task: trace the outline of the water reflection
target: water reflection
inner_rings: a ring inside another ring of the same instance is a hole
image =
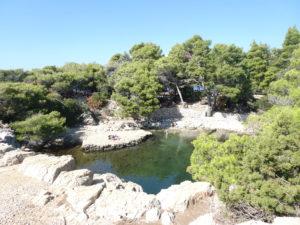
[[[154,132],[154,137],[150,138],[146,142],[134,147],[124,149],[116,151],[92,153],[85,153],[78,147],[58,152],[57,154],[69,154],[73,155],[77,163],[77,168],[87,168],[96,173],[103,173],[110,172],[115,174],[127,181],[132,181],[141,185],[146,193],[158,193],[162,188],[166,188],[173,184],[179,183],[184,180],[188,180],[192,178],[186,171],[187,166],[188,166],[193,147],[191,142],[200,132],[190,132],[192,131],[178,133],[161,131],[159,132]]]

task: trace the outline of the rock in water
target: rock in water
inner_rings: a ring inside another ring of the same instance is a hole
[[[93,175],[91,171],[87,169],[79,169],[81,170],[67,171],[62,171],[55,180],[53,184],[59,186],[63,186],[72,187],[84,185],[91,185],[93,182]]]
[[[210,183],[204,182],[197,182],[193,183],[189,181],[185,181],[178,185],[173,185],[167,189],[164,189],[160,191],[157,195],[157,199],[161,202],[161,206],[163,210],[171,210],[174,212],[180,212],[185,211],[190,204],[191,203],[195,203],[204,198],[205,197],[212,196],[214,192],[214,188]]]
[[[61,171],[69,171],[75,169],[75,161],[73,157],[71,156],[60,156],[60,157],[44,155],[40,154],[41,155],[38,155],[26,158],[20,166],[19,169],[23,174],[40,180],[45,182],[52,183],[53,183]]]

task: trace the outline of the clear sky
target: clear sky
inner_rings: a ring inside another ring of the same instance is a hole
[[[55,65],[60,66],[68,62],[86,63],[95,62],[102,64],[106,64],[111,56],[116,53],[127,51],[135,44],[142,42],[152,42],[160,45],[166,55],[174,44],[183,42],[195,34],[199,34],[203,39],[212,40],[214,44],[218,43],[235,44],[248,50],[250,43],[254,40],[260,43],[266,43],[272,47],[280,47],[288,27],[293,26],[300,28],[300,0],[180,0],[32,0],[0,0],[0,69],[30,68],[40,68],[47,65]]]

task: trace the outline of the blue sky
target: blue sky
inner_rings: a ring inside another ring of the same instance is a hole
[[[288,27],[293,26],[300,28],[300,0],[294,0],[197,0],[116,0],[0,0],[0,69],[30,68],[40,68],[47,65],[55,65],[60,66],[68,62],[86,63],[95,62],[102,64],[106,64],[111,56],[116,53],[127,51],[135,44],[142,42],[152,42],[160,45],[166,55],[175,43],[183,42],[195,34],[199,34],[203,39],[211,40],[215,43],[235,44],[248,50],[250,43],[254,40],[260,43],[266,43],[272,47],[280,47]]]

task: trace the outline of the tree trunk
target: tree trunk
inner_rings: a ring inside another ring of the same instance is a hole
[[[215,109],[216,100],[216,96],[218,96],[214,93],[207,92],[206,95],[207,95],[208,105],[207,109],[205,113],[205,114],[207,117],[211,117],[213,115],[214,107]]]
[[[180,98],[181,104],[183,104],[184,106],[185,102],[183,100],[183,98],[180,90],[177,84],[175,84],[176,88]]]

